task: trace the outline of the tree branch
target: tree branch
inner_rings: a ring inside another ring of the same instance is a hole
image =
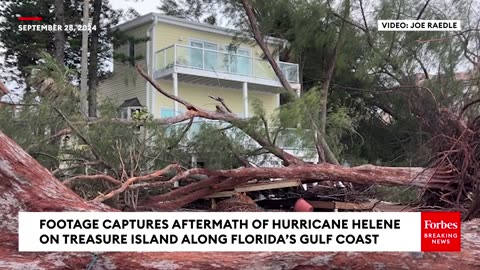
[[[75,164],[69,167],[65,168],[59,168],[53,171],[52,174],[56,176],[57,175],[62,172],[72,170],[78,168],[89,166],[104,165],[105,165],[105,162],[101,161],[90,161],[88,162],[81,163],[79,164]]]
[[[163,90],[159,83],[154,80],[137,64],[136,68],[142,77],[152,84],[153,87],[163,95],[168,98],[183,104],[188,110],[185,114],[191,117],[197,117],[214,120],[219,120],[227,122],[233,126],[238,128],[247,134],[261,146],[282,160],[286,166],[293,164],[305,164],[304,161],[286,152],[282,149],[277,147],[263,136],[253,129],[248,128],[248,122],[244,119],[240,118],[236,115],[222,108],[224,106],[217,106],[217,111],[209,111],[193,105],[179,96],[172,95]]]
[[[254,38],[262,50],[284,88],[290,92],[296,94],[296,91],[293,89],[273,57],[272,53],[271,53],[259,28],[257,19],[254,12],[253,8],[248,0],[242,0],[242,4],[247,15],[250,27],[253,33]]]
[[[262,168],[252,167],[227,170],[214,170],[199,168],[195,168],[185,171],[166,181],[151,183],[148,187],[164,187],[172,184],[176,181],[199,175],[206,177],[206,179],[181,188],[162,195],[151,197],[144,205],[163,210],[174,210],[196,200],[220,191],[228,190],[248,181],[256,179],[265,178],[299,179],[303,183],[327,181],[338,182],[345,182],[363,184],[378,184],[394,186],[412,186],[443,189],[449,191],[456,189],[448,184],[454,179],[449,173],[442,170],[404,167],[387,167],[368,165],[364,165],[350,168],[332,164],[322,163],[323,164],[282,167],[284,168]]]
[[[102,202],[111,198],[114,196],[123,192],[134,182],[152,180],[157,178],[174,169],[179,171],[180,167],[178,164],[171,164],[169,165],[163,169],[157,171],[150,174],[141,176],[133,177],[129,178],[128,180],[121,184],[119,188],[112,191],[105,195],[103,194],[99,195],[93,200],[97,202]]]
[[[100,175],[81,175],[66,179],[67,180],[62,181],[62,183],[66,186],[71,187],[72,183],[78,181],[82,180],[93,181],[99,181],[103,180],[117,185],[121,185],[121,182],[118,180],[108,175],[98,174]]]
[[[431,0],[427,0],[425,4],[418,15],[416,19],[416,20],[420,20],[423,14],[423,13],[427,7],[430,1]]]

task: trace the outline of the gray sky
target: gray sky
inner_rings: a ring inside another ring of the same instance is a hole
[[[160,13],[157,7],[161,5],[161,0],[110,0],[110,5],[115,9],[124,9],[126,10],[130,8],[134,8],[140,15],[144,15],[153,12]],[[232,27],[227,19],[222,16],[220,13],[217,17],[217,25],[230,28]]]
[[[158,12],[157,6],[159,6],[161,1],[162,0],[110,0],[110,4],[111,4],[113,8],[117,9],[121,8],[123,9],[127,9],[131,7],[133,8],[142,15],[152,12]]]

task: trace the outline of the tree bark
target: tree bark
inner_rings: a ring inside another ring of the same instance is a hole
[[[6,86],[1,82],[0,83],[0,97],[4,96],[2,95],[6,95],[10,92]]]
[[[222,191],[232,189],[241,184],[256,179],[280,178],[287,179],[298,179],[303,183],[326,181],[355,183],[360,184],[378,184],[390,186],[416,186],[449,191],[453,191],[455,187],[449,185],[451,180],[449,172],[433,169],[426,169],[418,167],[385,167],[370,165],[364,165],[350,168],[326,163],[311,165],[295,165],[279,168],[262,168],[252,167],[227,170],[213,170],[198,168],[191,169],[179,174],[167,181],[157,182],[146,184],[140,184],[139,187],[163,187],[193,176],[207,176],[207,179],[180,188],[168,193],[151,197],[143,204],[155,209],[168,211],[175,210],[204,197]],[[135,185],[130,188],[137,188]]]
[[[345,22],[341,27],[337,41],[330,57],[327,61],[326,69],[323,75],[322,97],[321,104],[322,108],[320,122],[320,132],[321,138],[319,137],[316,145],[321,161],[324,156],[327,162],[338,165],[339,164],[338,160],[325,139],[326,132],[325,131],[328,93],[335,67],[338,49],[342,44],[346,29]],[[290,92],[296,95],[296,91],[292,87],[280,69],[277,63],[274,59],[265,41],[262,33],[259,28],[257,19],[253,8],[249,0],[242,0],[242,4],[245,11],[254,36],[254,38],[264,53],[266,57],[283,86]],[[350,12],[350,1],[346,0],[344,3],[345,8],[343,16],[349,16]]]
[[[88,117],[97,117],[97,100],[98,76],[98,61],[99,45],[100,23],[100,18],[102,7],[102,0],[94,0],[93,5],[93,11],[92,26],[95,26],[91,33],[90,38],[88,76]]]
[[[197,253],[178,253],[174,252],[158,253],[100,253],[94,264],[94,269],[214,269],[239,269],[278,268],[280,262],[283,269],[375,269],[379,268],[392,269],[480,269],[480,256],[478,231],[480,219],[476,219],[462,225],[462,252],[431,253],[397,252],[377,253],[355,252],[300,252],[277,253],[266,252],[246,253],[227,253],[219,252]],[[116,211],[111,208],[97,202],[86,202],[66,187],[7,136],[0,132],[0,221],[0,267],[7,269],[31,268],[36,269],[84,269],[94,261],[91,253],[76,253],[54,252],[48,253],[18,252],[18,211]]]
[[[87,99],[88,95],[88,40],[88,31],[84,30],[86,31],[82,31],[81,62],[81,68],[80,91],[80,99],[82,111],[83,113],[88,114],[88,103]],[[89,20],[89,0],[83,0],[83,27],[87,28]]]
[[[66,44],[65,36],[65,32],[63,31],[56,31],[54,35],[55,37],[55,58],[59,66],[64,66],[65,42]],[[58,25],[64,25],[65,21],[64,14],[64,0],[55,0],[55,24]]]
[[[320,132],[322,137],[320,139],[320,143],[322,147],[325,154],[326,161],[335,165],[339,165],[338,160],[326,141],[326,133],[327,111],[328,97],[331,83],[336,65],[337,56],[339,51],[343,45],[345,33],[347,29],[345,21],[343,22],[340,29],[337,40],[331,54],[327,56],[325,68],[323,76],[323,79],[321,95],[321,104],[320,127]],[[344,0],[344,9],[343,16],[348,19],[350,12],[350,0]]]
[[[273,69],[273,70],[279,79],[283,87],[290,92],[296,95],[296,91],[292,88],[290,84],[281,70],[278,64],[275,60],[266,43],[263,35],[259,28],[257,19],[254,13],[253,7],[248,0],[242,0],[242,4],[248,18],[250,26],[252,30],[254,38],[262,50]]]

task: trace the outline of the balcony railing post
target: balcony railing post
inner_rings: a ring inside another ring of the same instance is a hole
[[[205,51],[203,47],[202,50],[202,69],[205,70]]]
[[[299,83],[300,82],[299,77],[299,65],[298,64],[294,64],[296,65],[296,83]]]
[[[161,64],[159,57],[162,53],[164,60],[163,59],[164,68],[167,68],[171,63],[174,67],[178,65],[192,67],[187,58],[186,63],[182,64],[185,59],[180,59],[181,61],[177,62],[177,47],[188,48],[188,57],[191,57],[191,51],[200,49],[202,58],[201,67],[204,70],[208,70],[208,65],[207,60],[209,51],[211,59],[217,60],[210,64],[214,70],[216,69],[215,65],[218,65],[218,55],[224,55],[228,58],[226,62],[227,66],[226,69],[221,70],[221,72],[244,75],[256,78],[260,78],[279,81],[273,71],[273,67],[266,61],[261,58],[237,54],[230,52],[224,52],[202,48],[178,44],[174,44],[156,52],[153,62],[153,66],[159,68]],[[299,64],[286,62],[276,61],[282,73],[290,83],[299,83],[300,81]],[[173,61],[167,60],[168,54],[167,50],[171,49],[174,49],[173,56]],[[244,63],[244,59],[248,59],[249,63]],[[254,62],[258,60],[258,64]],[[250,70],[245,70],[246,67]]]
[[[249,76],[250,76],[254,77],[255,75],[253,74],[255,74],[253,69],[254,67],[254,62],[255,60],[252,56],[250,59],[250,64],[251,68],[250,66]]]
[[[174,44],[174,65],[173,63],[174,67],[177,65],[177,61],[176,63],[177,59],[177,56],[176,58],[177,52],[177,44]]]
[[[228,57],[228,73],[231,73],[231,55],[229,52]]]
[[[164,68],[167,68],[167,66],[166,53],[167,49],[165,49],[163,50],[164,58]]]

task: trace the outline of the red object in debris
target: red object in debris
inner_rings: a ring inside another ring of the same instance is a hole
[[[299,198],[295,204],[294,209],[295,212],[313,212],[313,207],[312,205],[302,198]]]
[[[0,83],[0,97],[9,93],[9,91],[7,87],[1,82]]]

